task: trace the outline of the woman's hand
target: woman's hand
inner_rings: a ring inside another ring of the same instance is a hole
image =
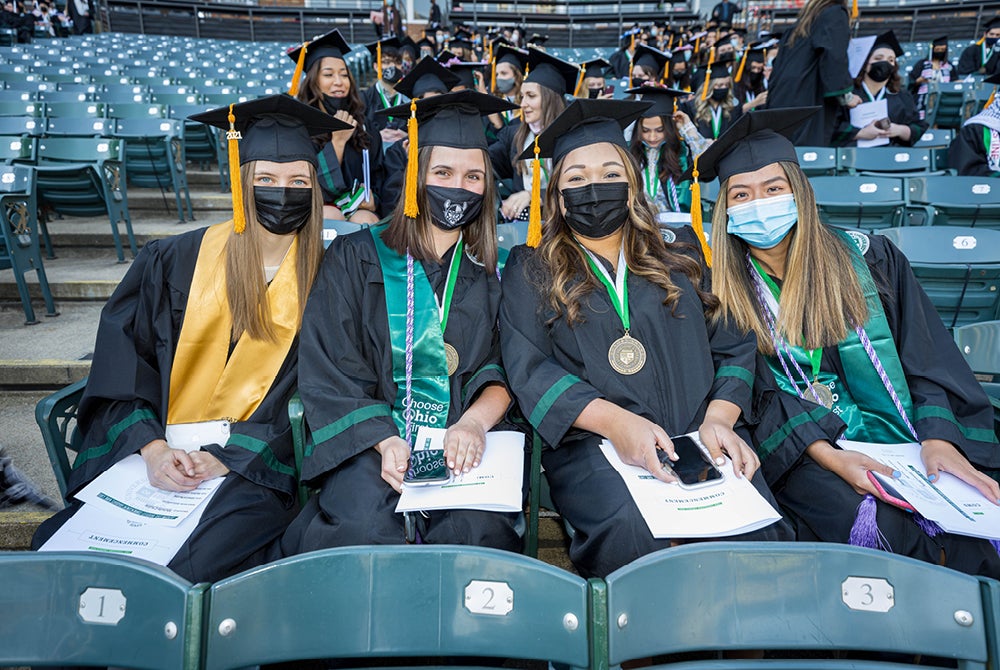
[[[384,439],[373,447],[381,456],[381,478],[397,492],[401,492],[404,475],[407,470],[410,453],[410,448],[406,441],[397,436]]]
[[[757,107],[766,104],[768,91],[765,90],[761,93],[755,96],[751,101],[744,104],[743,107],[743,111],[746,112]]]
[[[679,130],[686,125],[691,123],[691,118],[684,112],[679,110],[673,113],[672,118],[674,122],[677,129]]]
[[[947,472],[959,478],[977,489],[990,501],[995,504],[1000,504],[1000,485],[995,480],[980,472],[962,455],[954,445],[944,440],[936,439],[929,439],[922,441],[921,457],[929,480],[935,483],[939,478],[939,472]]]
[[[463,416],[459,421],[447,429],[444,439],[444,449],[447,466],[455,476],[468,472],[480,465],[485,448],[487,428],[470,416]]]
[[[887,133],[890,138],[897,138],[904,142],[909,142],[911,135],[911,129],[909,126],[902,124],[891,123]]]
[[[531,196],[529,191],[525,190],[514,193],[501,203],[501,211],[504,217],[508,220],[515,220],[525,208],[530,205]]]
[[[642,467],[658,479],[665,482],[676,482],[676,476],[661,464],[657,449],[665,451],[671,461],[676,460],[672,441],[660,426],[640,416],[621,409],[620,418],[614,422],[614,426],[608,437],[622,461],[627,464]]]
[[[334,115],[335,118],[351,125],[350,129],[331,132],[331,140],[338,160],[343,160],[343,152],[346,145],[355,132],[357,125],[357,121],[347,110],[338,110]]]
[[[889,131],[882,130],[874,125],[875,121],[859,130],[856,136],[856,139],[866,140],[870,140],[883,137],[889,137]]]
[[[855,108],[862,103],[861,97],[855,94],[851,93],[847,99],[846,106],[851,109]]]
[[[805,453],[823,468],[836,474],[853,488],[860,495],[871,494],[882,500],[881,495],[868,477],[866,472],[871,471],[889,478],[895,478],[899,475],[890,467],[879,462],[860,452],[836,448],[826,441],[817,441],[808,446]]]
[[[206,451],[195,451],[188,454],[194,466],[195,475],[203,481],[227,475],[230,470],[212,454]]]
[[[385,128],[380,131],[382,142],[387,145],[404,139],[408,136],[406,131],[398,129]]]
[[[203,480],[198,476],[194,463],[186,451],[178,449],[172,449],[165,440],[154,440],[140,449],[140,453],[146,465],[149,482],[156,488],[171,491],[189,491],[195,489]]]
[[[732,425],[726,421],[706,415],[705,419],[699,428],[699,437],[709,452],[716,465],[724,464],[723,452],[729,456],[733,464],[733,470],[738,479],[744,476],[751,479],[759,467],[760,461],[753,449],[744,442],[735,432]]]

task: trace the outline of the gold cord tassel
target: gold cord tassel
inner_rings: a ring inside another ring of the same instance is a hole
[[[491,64],[491,78],[490,91],[496,91],[496,61],[492,59]]]
[[[696,55],[700,53],[700,37],[697,37],[694,46],[694,54],[697,54]]]
[[[585,65],[581,63],[577,84],[574,91],[573,96],[578,98],[581,92],[584,80],[585,70]]]
[[[705,76],[705,81],[701,97],[702,102],[707,99],[710,85],[711,75],[711,69],[714,62],[715,52],[715,47],[713,46],[710,51],[710,54]]]
[[[542,237],[540,190],[541,174],[541,167],[539,156],[538,138],[536,137],[534,141],[534,158],[532,164],[532,177],[531,198],[529,210],[529,224],[526,242],[529,247],[536,247],[540,244]]]
[[[408,151],[408,159],[405,180],[404,216],[415,219],[419,213],[417,201],[418,144],[418,124],[416,114],[416,99],[412,99],[410,105],[411,114],[407,125],[409,146]]]
[[[302,45],[290,85],[288,92],[289,96],[296,97],[299,91],[300,81],[302,77],[307,50],[308,41]]]
[[[635,48],[635,37],[636,33],[634,32],[633,31],[630,37],[630,47],[633,51]]]
[[[857,19],[859,15],[858,0],[853,0],[851,12],[850,16],[851,22]]]
[[[377,75],[377,79],[382,80],[382,54],[381,39],[376,43]]]
[[[744,52],[743,56],[740,63],[737,73],[734,79],[735,83],[741,81],[741,80],[747,60],[750,49],[748,47]]]
[[[700,187],[699,180],[699,172],[697,169],[697,157],[695,160],[695,166],[692,173],[693,182],[690,188],[692,195],[691,209],[692,227],[696,234],[701,245],[707,266],[710,267],[712,262],[711,250],[705,238],[702,217],[702,208]]]
[[[985,35],[979,39],[976,43],[977,46],[979,46],[983,44],[985,39]]]
[[[987,100],[984,106],[984,109],[988,108],[994,101],[996,97],[996,88],[994,88],[994,90],[991,94],[989,98]]]
[[[229,167],[233,208],[234,231],[238,234],[245,232],[246,224],[241,177],[241,171],[238,141],[242,139],[240,132],[235,129],[235,116],[233,110],[234,105],[230,103],[228,116],[229,128],[227,134]]]
[[[667,51],[671,51],[673,46],[674,38],[675,37],[673,33],[671,33],[668,43],[667,47]]]

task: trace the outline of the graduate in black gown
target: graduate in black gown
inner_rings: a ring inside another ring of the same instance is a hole
[[[743,419],[750,411],[755,339],[724,327],[710,316],[717,302],[705,289],[707,282],[698,243],[685,227],[673,234],[689,243],[665,243],[642,194],[638,171],[626,148],[622,130],[649,106],[649,102],[576,100],[539,140],[541,156],[552,156],[555,166],[548,192],[544,232],[537,248],[516,246],[505,268],[499,324],[503,359],[518,405],[545,442],[542,461],[555,505],[575,530],[569,556],[581,575],[603,577],[638,557],[673,544],[671,539],[654,539],[620,476],[600,451],[601,440],[609,439],[624,462],[643,467],[659,480],[672,481],[672,474],[660,464],[657,452],[674,453],[670,437],[697,430],[714,459],[728,452],[738,476],[752,477],[753,485],[770,501]],[[736,539],[791,539],[786,524],[780,522]]]
[[[691,120],[702,137],[711,140],[715,139],[739,119],[743,115],[742,105],[735,96],[732,87],[731,62],[719,62],[712,64],[707,73],[707,82],[703,81],[701,85],[696,88],[692,97],[683,103],[679,107]]]
[[[925,118],[931,82],[947,83],[951,81],[955,75],[955,68],[948,58],[948,36],[944,35],[933,39],[928,57],[916,63],[908,75],[910,92],[914,95],[917,108],[921,119]]]
[[[381,110],[405,103],[409,100],[396,90],[395,86],[404,75],[401,42],[397,37],[390,37],[365,45],[376,64],[377,80],[360,94],[365,110],[365,126],[371,132],[379,132],[384,149],[405,138],[406,134],[405,119],[397,119],[377,114]]]
[[[965,48],[961,54],[955,71],[961,78],[970,74],[991,75],[1000,74],[1000,16],[995,16],[984,24],[984,34],[981,39]]]
[[[234,166],[233,189],[242,192],[244,207],[234,211],[234,220],[146,244],[102,311],[91,372],[77,418],[83,442],[67,485],[71,495],[125,457],[141,453],[153,487],[184,492],[215,476],[225,476],[194,531],[167,566],[192,582],[217,580],[264,562],[266,547],[282,534],[297,511],[294,461],[287,406],[297,384],[298,332],[306,297],[322,258],[322,203],[316,183],[316,158],[309,135],[339,130],[345,125],[282,94],[234,106],[235,128],[242,132],[239,167]],[[208,444],[189,454],[166,443],[166,425],[229,420],[230,434],[227,444]],[[78,501],[41,525],[33,541],[36,549],[81,507]],[[228,107],[192,118],[228,129]]]
[[[884,444],[920,442],[920,455],[931,482],[947,471],[983,492],[985,505],[1000,504],[1000,485],[976,468],[996,468],[1000,463],[991,404],[915,277],[904,255],[884,237],[827,228],[821,224],[809,182],[799,167],[794,146],[784,137],[813,110],[778,110],[753,113],[696,159],[701,178],[722,181],[713,221],[713,292],[720,298],[727,319],[746,332],[755,333],[760,358],[756,367],[754,442],[769,484],[803,540],[848,543],[882,549],[974,574],[1000,577],[1000,557],[989,541],[945,532],[925,519],[886,502],[869,477],[872,471],[890,481],[900,475],[887,465],[837,445],[838,438]]]
[[[337,29],[287,52],[297,64],[289,93],[301,101],[333,116],[343,122],[350,124],[352,128],[316,139],[319,174],[324,201],[324,215],[326,219],[346,220],[363,224],[376,223],[382,216],[382,188],[385,177],[381,134],[366,126],[366,109],[356,82],[343,56],[352,50]]]
[[[496,319],[500,296],[493,185],[481,115],[505,110],[511,106],[493,97],[467,91],[417,101],[419,147],[417,163],[406,166],[414,181],[386,224],[336,239],[328,250],[305,313],[300,354],[300,392],[312,438],[305,455],[302,478],[320,489],[285,534],[281,544],[285,555],[336,546],[404,543],[404,516],[394,512],[418,426],[448,427],[444,448],[449,469],[460,474],[479,465],[486,433],[502,420],[511,402],[500,361]],[[447,509],[414,516],[421,542],[452,543],[520,550],[522,514]],[[389,112],[408,114],[409,105]],[[418,336],[408,344],[407,331]],[[403,407],[417,408],[412,416]]]
[[[791,141],[798,146],[830,146],[842,107],[854,107],[862,101],[852,93],[852,80],[848,68],[848,46],[850,38],[850,17],[845,0],[808,0],[797,17],[794,29],[783,34],[769,81],[767,109],[774,109],[821,105],[823,111],[797,130]]]
[[[950,167],[956,169],[959,175],[1000,178],[1000,99],[995,92],[981,113],[966,120],[950,146],[948,156]],[[1000,73],[984,80],[984,84],[1000,85]]]
[[[898,58],[904,53],[892,30],[878,35],[869,54],[854,83],[854,93],[867,103],[885,99],[888,115],[888,125],[884,119],[874,121],[862,128],[856,128],[851,124],[849,110],[843,107],[834,142],[838,146],[855,146],[858,140],[886,139],[891,146],[912,146],[921,137],[929,125],[920,118],[913,96],[907,91],[899,74]]]

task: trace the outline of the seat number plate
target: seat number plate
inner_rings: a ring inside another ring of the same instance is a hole
[[[79,615],[87,623],[115,625],[125,616],[126,608],[126,599],[123,593],[117,589],[95,588],[90,586],[81,595],[79,601]]]
[[[514,604],[514,592],[506,582],[473,580],[464,589],[464,605],[467,610],[473,613],[497,616],[505,616],[513,610]]]
[[[842,584],[842,600],[850,609],[855,610],[887,613],[894,605],[894,588],[886,579],[863,577],[848,577]]]

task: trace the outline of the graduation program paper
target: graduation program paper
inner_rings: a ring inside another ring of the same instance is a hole
[[[779,520],[780,515],[757,491],[747,479],[735,477],[731,460],[720,466],[724,478],[711,485],[693,489],[682,488],[679,484],[661,482],[643,468],[623,463],[611,443],[605,439],[600,447],[608,461],[620,474],[655,539],[723,537],[753,531],[767,526]],[[688,435],[700,445],[700,441],[696,432]]]

